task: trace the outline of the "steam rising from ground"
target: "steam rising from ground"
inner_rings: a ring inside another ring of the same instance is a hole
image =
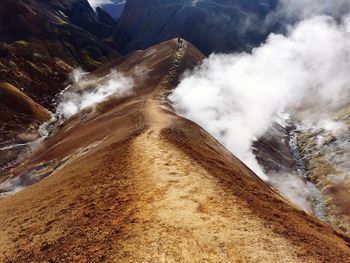
[[[311,195],[311,191],[309,187],[301,177],[291,177],[287,175],[275,174],[270,174],[269,177],[272,182],[272,185],[282,193],[290,200],[293,200],[293,204],[294,203],[306,211],[311,212],[312,208],[310,202]]]
[[[85,78],[85,73],[80,70],[75,70],[72,76],[74,83],[69,89],[62,93],[59,104],[56,110],[66,118],[68,118],[85,108],[93,106],[112,97],[116,97],[118,98],[127,96],[132,93],[132,88],[134,83],[132,79],[124,76],[120,73],[113,71],[106,77],[102,79],[96,78]]]
[[[245,163],[264,180],[268,180],[295,203],[306,210],[310,210],[310,195],[313,190],[298,177],[266,175],[253,154],[253,142],[266,133],[270,126],[275,122],[281,121],[281,116],[290,116],[297,117],[305,127],[316,127],[328,130],[335,134],[342,133],[347,130],[344,124],[333,120],[331,115],[349,102],[350,86],[350,15],[350,4],[348,0],[325,1],[321,0],[299,0],[295,1],[281,0],[276,11],[273,15],[295,24],[288,27],[285,35],[271,34],[263,45],[248,53],[226,55],[214,53],[192,72],[187,72],[173,94],[169,97],[178,113],[196,122],[208,131]]]
[[[330,17],[318,16],[300,23],[288,32],[287,36],[271,34],[264,45],[253,50],[252,54],[213,55],[206,59],[202,65],[184,78],[170,97],[179,113],[196,122],[205,128],[217,138],[261,177],[267,179],[257,162],[252,152],[252,142],[264,134],[280,113],[302,105],[308,105],[308,110],[318,113],[320,109],[339,106],[343,99],[347,99],[350,89],[350,51],[348,30],[350,25],[345,21],[340,24]],[[311,120],[316,122],[318,118]]]

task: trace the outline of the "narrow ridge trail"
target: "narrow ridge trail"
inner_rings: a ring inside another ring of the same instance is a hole
[[[297,261],[296,252],[291,249],[289,242],[274,233],[263,225],[259,218],[253,219],[246,207],[237,200],[227,197],[227,202],[221,202],[226,193],[221,189],[213,176],[179,149],[162,137],[162,131],[170,126],[175,117],[164,109],[160,93],[165,92],[181,60],[183,51],[179,50],[174,57],[174,62],[169,75],[164,77],[155,91],[146,102],[144,109],[145,121],[148,126],[147,131],[135,138],[132,143],[132,152],[129,159],[140,194],[140,198],[137,204],[134,227],[132,231],[135,237],[124,244],[124,249],[130,246],[131,261],[138,262],[143,259],[147,262],[233,262],[241,260],[245,262],[280,262]],[[262,236],[269,237],[264,245],[260,240]],[[241,238],[242,232],[246,233],[244,239]],[[135,248],[135,243],[139,248]]]

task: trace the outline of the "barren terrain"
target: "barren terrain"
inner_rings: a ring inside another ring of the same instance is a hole
[[[51,134],[47,140],[20,166],[11,171],[8,178],[21,178],[20,182],[39,181],[16,194],[0,200],[0,262],[342,262],[350,262],[350,238],[310,215],[295,208],[268,186],[199,126],[174,114],[166,101],[166,96],[185,69],[190,68],[204,58],[190,43],[178,51],[174,40],[117,60],[93,74],[102,75],[111,67],[132,76],[132,69],[137,65],[152,68],[145,79],[136,80],[135,94],[128,98],[105,102],[92,111],[86,110],[73,117]]]

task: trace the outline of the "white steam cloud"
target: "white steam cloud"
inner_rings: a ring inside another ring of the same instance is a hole
[[[269,127],[277,118],[279,114],[293,108],[303,105],[309,105],[316,112],[325,107],[338,107],[341,101],[348,98],[350,91],[350,54],[349,17],[340,24],[330,17],[318,16],[300,23],[290,30],[287,36],[271,34],[264,45],[255,49],[251,54],[212,55],[199,67],[183,79],[170,98],[179,113],[196,122],[207,130],[218,139],[253,170],[264,180],[268,179],[258,164],[252,151],[252,143],[266,132]]]
[[[270,180],[270,184],[277,188],[282,194],[307,211],[311,210],[322,219],[325,219],[322,197],[317,188],[305,180],[302,175],[272,174],[266,175],[253,154],[253,142],[266,133],[274,122],[281,122],[281,116],[291,116],[301,121],[304,127],[313,127],[322,128],[331,132],[335,135],[344,134],[348,128],[345,124],[334,120],[334,113],[349,103],[350,87],[350,0],[328,0],[280,0],[276,10],[267,17],[266,24],[278,22],[282,25],[287,25],[285,35],[271,34],[265,43],[251,52],[231,55],[213,54],[192,72],[187,72],[173,94],[169,97],[178,113],[196,122],[208,131],[244,162],[264,180]]]
[[[312,212],[312,208],[310,203],[312,194],[310,187],[301,177],[277,174],[270,174],[269,177],[272,182],[272,185],[282,193],[284,194],[284,196],[290,200],[293,200],[293,203],[297,205],[305,211]]]
[[[60,98],[60,102],[57,107],[57,112],[67,118],[88,107],[91,107],[99,103],[114,97],[120,98],[131,95],[134,83],[133,79],[126,77],[120,73],[113,71],[106,77],[102,79],[84,77],[86,73],[85,73],[80,70],[75,70],[72,75],[74,83],[73,85],[63,92]]]

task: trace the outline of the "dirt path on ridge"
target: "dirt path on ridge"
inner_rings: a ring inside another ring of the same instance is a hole
[[[236,206],[240,203],[222,202],[222,198],[226,195],[220,188],[214,177],[179,149],[161,137],[161,131],[171,126],[174,116],[168,113],[163,107],[159,92],[171,80],[171,76],[167,76],[160,84],[157,90],[150,97],[145,105],[144,114],[148,130],[133,140],[130,158],[130,164],[137,179],[138,191],[142,191],[142,198],[137,204],[136,222],[133,229],[135,238],[128,241],[133,255],[131,261],[144,259],[145,262],[229,262],[297,262],[296,252],[284,238],[275,234],[270,230],[266,228],[259,218],[252,218],[248,208]],[[176,72],[176,66],[181,59],[181,50],[175,54],[174,65],[170,73]],[[261,236],[267,237],[265,243],[261,243]],[[139,249],[133,247],[136,243]],[[125,243],[125,248],[129,246]]]

